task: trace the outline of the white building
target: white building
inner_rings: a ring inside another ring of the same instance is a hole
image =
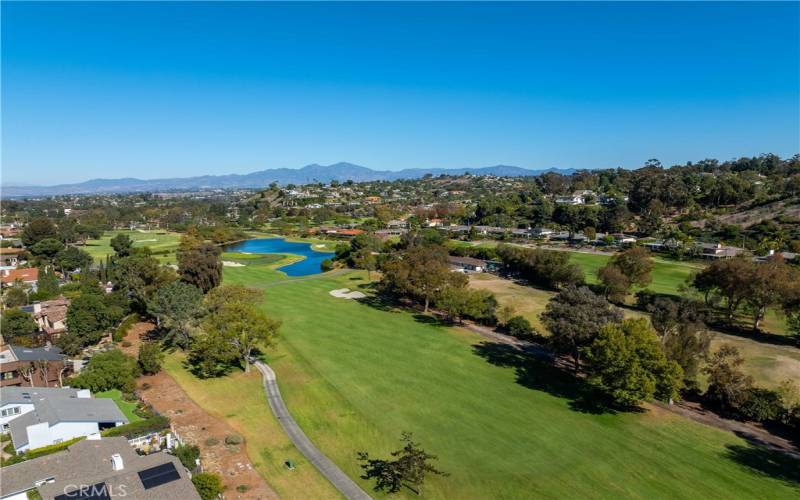
[[[113,400],[92,398],[89,390],[53,388],[19,387],[4,387],[0,393],[0,423],[4,432],[9,430],[13,445],[17,453],[67,441],[74,438],[99,435],[101,430],[127,423],[127,419],[121,412]]]

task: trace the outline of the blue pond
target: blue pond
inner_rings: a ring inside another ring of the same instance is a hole
[[[312,249],[310,244],[306,243],[289,242],[278,238],[248,240],[226,248],[227,252],[243,252],[255,254],[293,254],[303,256],[305,259],[279,268],[283,272],[289,276],[303,276],[321,273],[321,265],[322,261],[334,255],[328,252],[319,252]]]

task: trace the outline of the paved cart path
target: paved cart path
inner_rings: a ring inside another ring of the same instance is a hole
[[[372,498],[365,492],[317,448],[304,433],[289,412],[281,396],[274,371],[263,362],[257,361],[253,365],[261,372],[264,388],[270,408],[284,430],[298,450],[348,499],[366,500]]]

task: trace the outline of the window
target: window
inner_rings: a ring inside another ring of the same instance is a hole
[[[8,371],[2,373],[2,379],[4,380],[8,380],[12,379],[17,378],[17,372],[15,371]]]
[[[18,406],[5,409],[1,411],[0,412],[0,416],[5,417],[10,416],[17,415],[21,413],[21,407]]]

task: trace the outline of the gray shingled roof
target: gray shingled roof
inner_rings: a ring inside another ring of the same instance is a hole
[[[51,427],[61,422],[120,422],[127,423],[128,419],[124,416],[114,401],[110,399],[78,398],[44,398],[31,401],[34,405],[34,410],[17,417],[9,422],[9,428],[14,446],[16,450],[28,444],[27,428],[32,425],[47,422]]]
[[[76,485],[89,485],[104,483],[113,491],[118,493],[124,490],[127,497],[144,500],[155,499],[180,499],[197,500],[199,497],[183,467],[176,457],[162,452],[146,456],[138,456],[124,437],[112,437],[99,440],[84,440],[70,446],[67,450],[6,467],[3,468],[3,496],[26,491],[32,489],[38,481],[51,480],[55,482],[40,485],[39,490],[43,498],[50,499],[76,488]],[[145,490],[137,472],[169,462],[173,463],[180,476],[178,480]],[[113,471],[111,464],[112,454],[119,454],[123,461],[123,470]]]
[[[15,403],[19,404],[26,403],[31,403],[42,398],[53,399],[57,398],[61,399],[72,398],[77,398],[78,389],[66,388],[27,387],[26,387],[3,387],[0,393],[0,405]]]
[[[56,346],[35,348],[12,345],[10,347],[19,361],[35,361],[39,360],[58,361],[63,360],[65,356],[61,353],[61,349]]]

